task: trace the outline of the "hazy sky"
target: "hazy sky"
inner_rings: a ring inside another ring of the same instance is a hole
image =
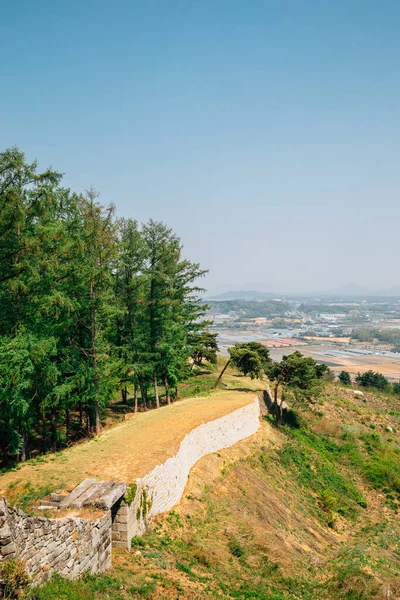
[[[103,203],[114,202],[120,215],[145,220],[151,217],[167,222],[181,236],[187,255],[211,270],[205,284],[212,290],[225,283],[237,287],[260,281],[276,290],[302,291],[332,288],[351,281],[376,287],[399,285],[400,149],[400,0],[129,0],[3,0],[0,27],[0,110],[0,148],[17,145],[44,168],[50,165],[65,173],[65,184],[78,191],[93,185],[100,191]]]

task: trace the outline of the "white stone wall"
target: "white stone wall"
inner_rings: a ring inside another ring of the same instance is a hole
[[[148,474],[142,478],[137,480],[137,490],[134,501],[129,507],[123,502],[117,514],[113,528],[113,545],[129,548],[131,539],[135,535],[142,535],[151,519],[156,515],[169,510],[178,503],[182,496],[187,482],[190,470],[200,458],[206,455],[228,447],[252,435],[259,429],[260,402],[257,396],[252,403],[218,419],[199,426],[185,436],[176,455],[166,460],[163,464],[156,467]]]
[[[111,567],[111,539],[114,546],[129,548],[133,535],[143,535],[147,525],[154,516],[171,509],[182,497],[191,469],[198,460],[204,456],[230,446],[252,435],[259,429],[260,405],[259,399],[255,398],[253,402],[225,416],[198,427],[185,436],[176,455],[168,459],[144,477],[136,481],[137,488],[134,501],[129,505],[122,499],[100,518],[92,520],[77,518],[48,519],[44,517],[31,517],[19,510],[8,505],[5,499],[0,497],[0,561],[9,558],[17,558],[24,561],[27,571],[35,582],[42,582],[57,572],[68,578],[74,578],[86,571],[99,572]]]

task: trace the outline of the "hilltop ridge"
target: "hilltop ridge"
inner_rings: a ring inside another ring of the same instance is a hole
[[[336,384],[328,384],[315,404],[298,404],[292,425],[277,429],[266,417],[259,432],[247,440],[202,459],[193,469],[184,496],[178,506],[167,515],[158,517],[151,531],[142,538],[134,539],[132,554],[119,553],[111,572],[104,576],[92,577],[66,584],[63,580],[56,580],[35,591],[41,600],[57,597],[79,600],[145,598],[228,599],[297,600],[396,600],[400,593],[400,559],[398,548],[400,529],[398,514],[400,499],[400,442],[399,438],[400,410],[395,396],[366,390],[364,397],[355,397],[351,388]]]

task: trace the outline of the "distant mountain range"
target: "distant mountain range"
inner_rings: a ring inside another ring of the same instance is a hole
[[[268,292],[237,290],[239,291],[229,291],[213,296],[207,297],[206,300],[222,301],[233,300],[257,300],[270,299],[276,297],[276,295]]]
[[[298,294],[294,293],[262,292],[255,290],[232,290],[216,295],[208,296],[206,300],[222,301],[233,300],[265,300],[280,297],[312,297],[321,296],[354,298],[367,297],[400,297],[400,286],[394,286],[390,288],[374,290],[364,286],[352,283],[350,283],[338,288],[322,292],[311,292],[308,294],[304,293]]]
[[[368,297],[374,296],[381,297],[400,297],[400,286],[394,286],[390,288],[374,290],[370,288],[356,284],[348,284],[338,288],[325,293],[324,295],[327,295],[361,297],[363,296]]]

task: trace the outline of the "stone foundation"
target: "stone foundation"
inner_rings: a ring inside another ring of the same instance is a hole
[[[0,559],[19,559],[24,562],[28,575],[36,582],[41,583],[47,579],[56,572],[70,579],[77,577],[86,571],[101,572],[111,567],[111,514],[110,510],[100,518],[89,520],[73,517],[69,518],[51,519],[43,517],[30,517],[20,510],[9,506],[5,499],[0,498]]]

